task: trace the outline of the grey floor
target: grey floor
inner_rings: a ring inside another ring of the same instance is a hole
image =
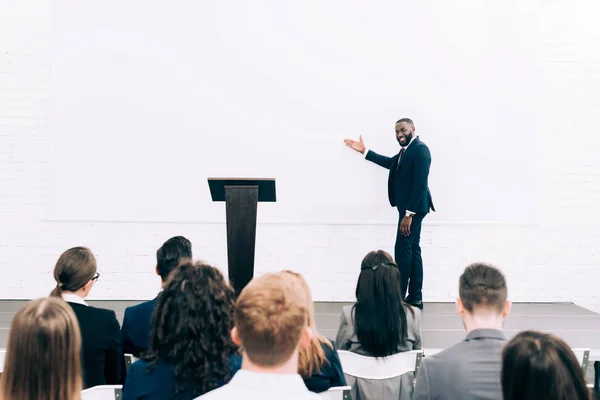
[[[571,303],[515,303],[505,325],[505,332],[509,338],[523,330],[530,329],[539,330],[552,333],[562,338],[573,348],[592,348],[588,370],[588,380],[593,378],[593,360],[600,360],[600,315]],[[422,322],[422,340],[424,349],[443,349],[463,339],[465,335],[462,323],[455,310],[453,303],[426,303],[423,311]],[[338,328],[339,318],[342,307],[349,304],[340,302],[316,302],[315,307],[317,328],[324,336],[334,339]],[[14,314],[26,301],[0,300],[0,349],[5,347],[9,329]],[[138,303],[137,301],[89,301],[90,305],[114,310],[121,322],[126,307]]]

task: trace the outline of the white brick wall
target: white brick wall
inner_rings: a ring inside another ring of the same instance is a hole
[[[600,29],[597,23],[600,7],[596,1],[562,1],[542,3],[538,20],[540,36],[538,44],[536,162],[537,198],[523,200],[535,202],[538,213],[538,224],[450,224],[425,222],[422,238],[425,267],[425,296],[428,301],[454,300],[458,274],[467,263],[478,260],[490,261],[500,266],[508,275],[511,298],[516,301],[572,301],[600,312],[599,282],[600,268],[598,244],[600,189],[600,142],[597,130],[600,126],[600,54],[594,50],[600,40]],[[48,167],[51,138],[47,126],[51,95],[49,41],[51,30],[50,0],[0,0],[0,276],[0,298],[27,298],[45,295],[53,286],[51,271],[60,252],[69,247],[81,244],[90,246],[97,255],[102,276],[93,293],[94,298],[140,299],[153,297],[159,283],[153,272],[155,250],[168,237],[180,234],[192,239],[196,256],[226,269],[225,228],[223,224],[190,224],[93,221],[83,222],[53,221],[47,220],[48,192]],[[369,250],[380,248],[392,251],[396,220],[386,225],[303,225],[265,224],[258,227],[256,261],[257,273],[289,267],[303,272],[309,280],[316,300],[348,300],[352,298],[362,256]],[[511,121],[505,121],[509,132]]]

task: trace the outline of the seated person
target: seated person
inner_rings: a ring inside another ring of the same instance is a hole
[[[300,349],[309,346],[313,330],[308,325],[307,299],[301,284],[291,274],[283,273],[268,273],[254,279],[242,290],[235,306],[235,326],[231,334],[234,342],[243,348],[243,356],[242,367],[227,385],[201,396],[202,400],[233,399],[256,400],[319,400],[320,396],[308,390],[298,372],[298,357]]]
[[[131,354],[139,358],[143,352],[147,349],[150,334],[152,313],[157,303],[157,298],[132,306],[125,309],[121,335],[124,354]],[[171,271],[185,258],[192,258],[192,253],[191,242],[183,236],[177,236],[169,239],[157,250],[156,259],[157,257],[156,272],[161,278],[161,286],[164,288],[165,283]]]
[[[341,350],[347,350],[371,357],[384,357],[407,351],[421,349],[421,310],[403,302],[400,287],[400,272],[392,258],[387,252],[381,250],[368,253],[363,259],[356,289],[356,301],[354,305],[344,307],[336,340],[336,347]],[[410,399],[413,391],[414,374],[410,373],[397,378],[386,380],[385,385],[375,387],[365,380],[348,380],[357,398],[391,398]]]
[[[504,400],[590,400],[590,393],[587,387],[582,366],[573,353],[569,346],[561,339],[553,335],[534,331],[526,331],[518,334],[506,344],[503,350],[502,359],[502,372],[501,381]]]
[[[331,341],[318,333],[316,328],[314,312],[314,306],[310,289],[307,282],[302,275],[291,271],[284,271],[298,279],[305,291],[307,299],[308,321],[308,326],[312,329],[313,333],[310,345],[304,348],[300,349],[298,370],[309,390],[317,393],[325,391],[333,387],[346,386],[346,381],[337,351]]]
[[[502,399],[502,394],[500,382],[501,360],[501,351],[507,340],[502,330],[505,318],[509,314],[511,305],[507,298],[507,288],[505,278],[499,270],[489,265],[477,263],[467,267],[459,279],[459,298],[456,305],[467,334],[463,341],[423,360],[417,374],[413,400],[430,400],[444,398],[455,399]]]
[[[123,400],[161,400],[166,399],[189,400],[208,392],[228,382],[241,364],[241,357],[229,333],[233,326],[234,292],[216,268],[200,263],[194,263],[190,260],[185,260],[171,274],[165,285],[163,292],[159,295],[156,307],[152,317],[152,327],[148,349],[139,360],[130,366],[123,390]]]
[[[78,323],[72,308],[63,300],[51,297],[31,301],[19,309],[12,320],[4,362],[4,370],[0,379],[0,398],[8,400],[19,399],[54,400],[80,400],[82,387],[81,352],[81,337]]]
[[[51,292],[51,296],[60,297],[71,306],[78,320],[82,338],[82,356],[84,389],[99,385],[120,384],[122,370],[124,363],[120,337],[120,327],[114,311],[105,309],[88,306],[84,300],[89,294],[98,278],[96,259],[90,249],[83,247],[76,247],[65,251],[59,258],[54,269],[54,276],[56,283],[55,289]]]

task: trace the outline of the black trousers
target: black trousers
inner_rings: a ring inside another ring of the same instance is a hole
[[[395,260],[399,268],[401,279],[401,290],[403,298],[407,298],[407,288],[409,300],[422,300],[423,270],[423,264],[420,243],[420,237],[422,222],[426,214],[415,214],[412,218],[412,222],[409,236],[404,236],[400,230],[400,225],[405,213],[400,213],[399,218],[395,247]]]

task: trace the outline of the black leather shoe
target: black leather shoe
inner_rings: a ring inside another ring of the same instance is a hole
[[[421,310],[423,310],[423,304],[422,300],[416,300],[408,299],[409,298],[405,299],[405,303],[407,303],[414,307],[418,308]]]

